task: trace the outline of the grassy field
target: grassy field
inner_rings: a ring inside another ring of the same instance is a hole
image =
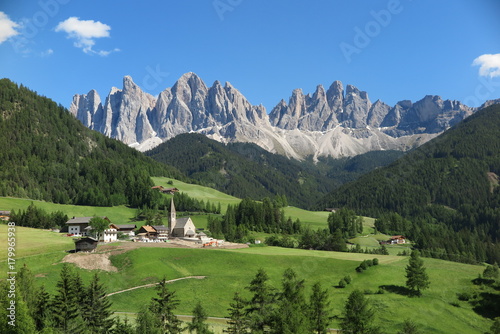
[[[334,314],[339,316],[347,296],[354,288],[366,291],[377,312],[377,324],[387,333],[397,333],[398,325],[406,318],[411,318],[419,325],[424,333],[484,333],[492,322],[477,315],[466,302],[458,302],[456,294],[469,288],[472,281],[485,267],[461,264],[432,259],[424,259],[432,284],[421,298],[411,298],[394,292],[376,293],[381,285],[400,287],[405,283],[404,271],[408,257],[313,251],[267,247],[252,247],[243,249],[227,250],[215,249],[140,248],[109,257],[119,272],[99,272],[109,292],[120,291],[127,288],[156,282],[163,277],[171,279],[189,276],[207,276],[202,280],[181,280],[170,285],[181,301],[177,313],[188,315],[199,299],[212,317],[226,317],[228,305],[236,290],[248,297],[248,293],[245,289],[259,268],[265,269],[270,276],[272,284],[279,288],[281,276],[285,269],[291,267],[305,280],[308,291],[314,282],[319,281],[329,290]],[[17,227],[17,267],[26,264],[36,275],[37,283],[45,285],[50,292],[54,292],[65,251],[72,248],[72,239],[51,232]],[[114,311],[134,313],[155,295],[155,288],[142,288],[111,296]],[[381,263],[360,274],[354,270],[361,261],[377,257]],[[344,289],[336,288],[338,281],[346,275],[352,276],[352,284]],[[93,272],[88,270],[78,269],[84,281],[88,283]],[[6,226],[0,225],[0,236],[4,241]],[[333,321],[330,327],[337,328],[339,322]],[[5,257],[0,259],[5,264]]]
[[[0,210],[16,210],[25,209],[32,203],[38,207],[43,209],[48,212],[61,211],[69,217],[78,216],[82,217],[95,215],[100,216],[107,216],[113,223],[122,224],[129,223],[131,219],[135,217],[136,210],[125,206],[105,207],[82,206],[57,204],[48,202],[25,199],[5,197],[0,197]]]

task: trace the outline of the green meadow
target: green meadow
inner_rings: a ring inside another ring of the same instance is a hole
[[[279,288],[281,276],[285,269],[291,267],[306,281],[307,292],[317,280],[330,292],[333,314],[340,316],[347,296],[355,289],[364,290],[377,312],[377,324],[386,333],[396,333],[404,319],[411,318],[424,333],[484,333],[492,322],[475,313],[467,302],[458,301],[456,294],[473,288],[471,282],[485,267],[468,265],[433,259],[424,259],[432,283],[421,298],[410,298],[398,293],[405,283],[405,267],[409,258],[395,255],[403,250],[409,250],[409,245],[387,247],[391,256],[302,250],[262,246],[231,250],[224,249],[140,248],[110,256],[111,262],[119,272],[98,271],[109,293],[156,282],[165,276],[166,280],[190,276],[206,276],[205,280],[188,279],[175,282],[170,285],[181,301],[177,314],[189,316],[195,303],[200,300],[211,317],[228,317],[227,309],[236,290],[249,297],[246,287],[259,268],[266,269],[274,286]],[[74,246],[72,238],[54,232],[21,227],[16,227],[16,268],[25,264],[34,272],[38,284],[44,284],[49,292],[54,293],[63,259]],[[0,210],[25,209],[32,203],[50,212],[59,210],[70,216],[108,216],[114,223],[129,223],[137,211],[124,206],[114,207],[90,207],[58,204],[14,198],[0,198]],[[123,292],[109,297],[113,304],[113,310],[120,316],[127,313],[133,320],[135,313],[155,295],[155,289],[150,287]],[[224,211],[228,204],[237,204],[240,200],[209,188],[173,180],[173,185],[168,184],[168,178],[154,178],[155,185],[172,186],[194,198],[220,202]],[[312,212],[293,207],[286,207],[285,214],[314,228],[327,228],[328,212]],[[374,219],[365,217],[363,235],[349,241],[370,249],[379,247],[378,241],[385,240],[390,236],[374,233]],[[381,263],[360,274],[355,271],[360,262],[377,257]],[[206,228],[208,215],[191,213],[191,217],[198,227]],[[344,289],[337,288],[338,281],[346,275],[351,275],[352,283]],[[93,271],[77,268],[85,282],[90,281]],[[0,239],[2,245],[7,237],[7,226],[0,223]],[[223,320],[209,320],[218,334],[223,326]],[[329,327],[338,329],[340,320],[334,319]],[[0,263],[6,263],[7,254],[3,251],[0,255]],[[256,232],[255,236],[264,239],[268,235]],[[380,286],[389,286],[386,291]]]
[[[377,324],[387,333],[395,333],[403,319],[410,318],[418,324],[424,333],[484,333],[492,322],[477,315],[468,303],[458,301],[456,294],[472,288],[471,280],[483,271],[484,267],[456,263],[433,259],[424,259],[431,282],[430,288],[426,290],[421,298],[412,298],[399,294],[397,288],[405,285],[404,269],[408,261],[408,257],[315,251],[269,247],[252,247],[232,250],[218,249],[139,248],[109,257],[118,272],[98,271],[109,293],[156,282],[162,278],[172,279],[190,276],[206,276],[205,280],[189,279],[173,282],[169,287],[175,291],[181,302],[177,310],[177,314],[188,315],[199,299],[211,317],[228,317],[227,309],[234,293],[238,291],[249,298],[246,287],[259,268],[266,269],[274,286],[279,288],[282,272],[291,266],[306,281],[307,293],[314,282],[319,281],[330,292],[333,314],[340,315],[347,296],[354,289],[364,290],[377,312]],[[61,261],[73,245],[71,238],[62,236],[54,232],[17,227],[17,268],[25,264],[33,271],[39,284],[44,284],[49,292],[53,293],[62,265]],[[154,288],[141,288],[110,296],[114,311],[134,314],[156,294]],[[375,257],[379,258],[380,264],[360,274],[355,271],[360,262]],[[344,289],[337,288],[337,282],[346,275],[351,275],[352,283]],[[86,283],[90,280],[94,271],[77,269]],[[7,226],[2,224],[0,228],[0,237],[5,241]],[[380,294],[380,286],[388,286],[393,288]],[[333,320],[330,327],[339,328],[338,320]],[[5,264],[5,255],[2,254],[1,262]]]

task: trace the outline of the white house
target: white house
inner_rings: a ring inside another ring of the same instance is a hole
[[[89,222],[94,217],[74,217],[65,223],[68,227],[68,233],[79,237],[92,236],[91,230],[93,229],[89,226]],[[110,228],[106,229],[101,236],[99,241],[108,242],[117,241],[117,229],[110,225]],[[106,217],[101,217],[104,219],[108,221],[110,220]]]

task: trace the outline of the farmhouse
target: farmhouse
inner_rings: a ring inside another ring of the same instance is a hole
[[[139,240],[150,239],[156,239],[157,237],[157,232],[152,226],[148,225],[144,225],[143,227],[142,225],[138,231],[137,236]]]
[[[195,234],[196,228],[193,222],[190,217],[177,219],[176,215],[176,211],[173,199],[172,197],[171,201],[171,205],[169,221],[168,229],[170,238],[176,237],[181,238],[189,237],[187,238],[195,237],[196,233]]]
[[[135,236],[135,229],[138,227],[134,224],[112,224],[109,226],[117,230],[118,233],[122,233],[130,236],[131,237]]]
[[[406,242],[406,238],[404,236],[400,235],[395,235],[397,236],[391,236],[390,240],[388,240],[388,243],[391,244],[405,244]]]
[[[89,225],[90,221],[93,217],[74,217],[66,222],[68,229],[68,233],[74,236],[79,236],[83,237],[92,235],[91,231],[92,227]],[[110,228],[106,229],[101,237],[99,241],[110,242],[117,240],[117,229],[110,224]],[[111,221],[106,217],[101,217],[109,222]]]

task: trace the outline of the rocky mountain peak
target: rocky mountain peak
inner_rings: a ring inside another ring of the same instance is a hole
[[[270,151],[299,159],[309,155],[318,156],[325,155],[336,156],[355,155],[373,150],[390,149],[407,149],[423,143],[473,113],[476,109],[468,107],[457,101],[443,100],[440,96],[429,95],[414,103],[408,100],[401,101],[392,107],[379,100],[372,104],[367,93],[352,85],[343,86],[342,82],[334,81],[326,92],[323,85],[318,85],[312,94],[306,94],[299,88],[293,90],[288,100],[282,99],[268,114],[262,105],[254,106],[228,81],[223,86],[218,80],[209,88],[193,71],[182,75],[173,86],[162,91],[157,98],[142,91],[128,75],[123,78],[123,89],[112,88],[103,106],[98,93],[94,90],[82,95],[75,95],[69,111],[87,126],[142,150],[146,150],[181,133],[196,131],[223,142],[239,141],[252,142]]]

